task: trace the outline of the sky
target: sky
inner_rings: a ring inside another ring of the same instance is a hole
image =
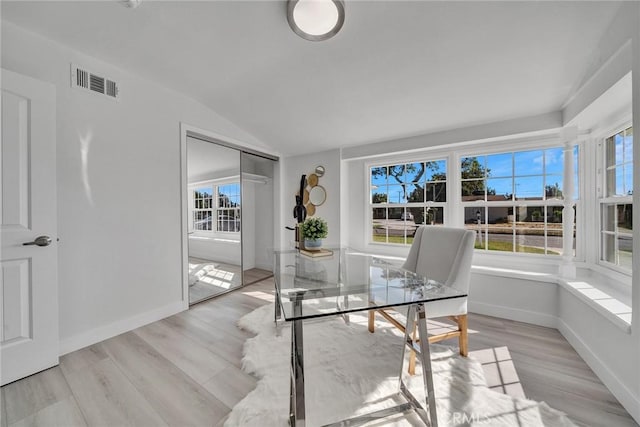
[[[543,150],[535,150],[466,157],[475,157],[488,172],[486,179],[487,187],[495,190],[495,194],[509,196],[514,193],[517,198],[543,198],[545,186],[558,186],[561,191],[565,191],[564,186],[563,165],[564,155],[562,146]],[[632,157],[632,135],[615,140],[616,161],[614,166],[616,177],[616,194],[625,194],[632,189],[632,165],[628,162]],[[405,203],[402,187],[394,178],[390,177],[387,183],[387,178],[383,176],[376,176],[372,175],[371,179],[372,189],[372,194],[388,192],[390,203]],[[446,171],[447,167],[445,159],[435,162],[437,170],[428,170],[420,180],[421,183],[432,180],[435,173],[442,173]],[[578,163],[577,154],[577,147],[574,151],[574,196],[578,196]],[[414,180],[417,172],[405,172],[402,177],[403,182],[410,183]],[[410,193],[415,187],[409,184],[406,192]],[[419,170],[419,163],[414,163],[414,170]]]
[[[218,190],[219,194],[227,196],[230,201],[240,206],[240,183],[231,183],[231,184],[219,185]],[[213,188],[214,187],[211,185],[196,188],[195,190],[210,197],[213,195]]]

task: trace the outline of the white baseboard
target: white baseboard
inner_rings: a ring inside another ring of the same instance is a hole
[[[562,319],[558,319],[558,330],[585,361],[603,383],[620,402],[633,418],[636,422],[640,423],[640,399],[633,394],[613,372],[609,369],[580,337]]]
[[[270,263],[265,264],[256,262],[255,267],[255,268],[262,269],[268,271],[272,271],[273,269],[273,265],[274,264]]]
[[[59,350],[60,356],[77,350],[110,338],[148,324],[162,319],[185,310],[189,307],[181,300],[159,308],[102,326],[60,341]]]
[[[468,301],[468,311],[470,312],[522,322],[533,324],[546,327],[557,328],[558,319],[554,316],[537,312],[507,307],[480,302]]]

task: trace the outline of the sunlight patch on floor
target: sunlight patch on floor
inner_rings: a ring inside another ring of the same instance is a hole
[[[487,383],[490,389],[517,398],[524,398],[526,397],[518,376],[509,351],[507,347],[494,347],[494,348],[472,351],[469,352],[469,356],[472,357],[482,364]]]
[[[275,301],[275,296],[271,293],[260,291],[248,291],[246,292],[242,292],[243,295],[245,295],[259,299],[266,301],[272,302]]]

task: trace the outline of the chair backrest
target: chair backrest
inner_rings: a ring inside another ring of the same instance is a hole
[[[475,235],[474,231],[458,228],[435,226],[420,226],[416,231],[413,243],[408,256],[403,266],[404,268],[458,289],[465,292],[469,291],[470,272],[474,247]]]

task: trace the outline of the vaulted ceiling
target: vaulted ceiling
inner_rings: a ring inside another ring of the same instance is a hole
[[[195,98],[281,153],[295,154],[379,141],[557,111],[585,78],[585,72],[594,61],[594,52],[619,7],[618,2],[494,1],[346,1],[346,21],[339,35],[325,42],[307,42],[293,33],[286,22],[286,3],[282,1],[145,1],[136,9],[128,9],[114,1],[32,2],[2,2],[2,18]]]

